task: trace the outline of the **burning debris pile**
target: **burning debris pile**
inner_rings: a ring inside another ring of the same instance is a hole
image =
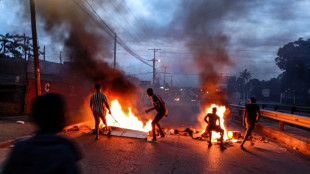
[[[113,118],[112,115],[108,114],[107,118],[107,122],[109,126],[118,127],[126,129],[136,130],[138,131],[147,132],[151,131],[152,127],[151,126],[151,121],[153,120],[150,120],[145,124],[135,116],[132,112],[130,106],[128,109],[129,112],[127,113],[124,112],[118,100],[113,100],[111,103],[111,110],[113,114]]]

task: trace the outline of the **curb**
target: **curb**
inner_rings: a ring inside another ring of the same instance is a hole
[[[31,135],[24,135],[26,136],[22,136],[17,138],[4,141],[0,142],[0,148],[5,148],[9,146],[14,144],[17,140],[24,138],[27,138],[33,136]],[[84,122],[79,123],[75,124],[74,124],[67,126],[62,130],[65,132],[66,132],[70,129],[74,128],[76,126],[80,127],[81,126],[86,125],[92,122],[93,121],[86,121]]]
[[[6,141],[0,142],[0,148],[5,148],[13,144],[14,144],[17,139],[10,139],[12,140],[8,140]]]
[[[17,138],[8,140],[6,141],[0,142],[0,148],[5,148],[9,146],[14,144],[17,140],[25,138],[31,137],[31,135],[25,135],[27,136],[22,136]]]
[[[308,143],[288,135],[283,132],[277,131],[273,129],[269,128],[266,127],[261,125],[257,125],[256,128],[256,130],[272,139],[284,144],[293,149],[297,151],[306,155],[310,156],[310,144]]]

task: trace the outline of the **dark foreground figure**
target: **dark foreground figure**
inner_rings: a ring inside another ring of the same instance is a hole
[[[245,110],[243,117],[243,126],[247,127],[246,128],[246,132],[243,140],[240,146],[241,146],[241,149],[245,149],[244,148],[243,146],[245,142],[251,134],[260,116],[260,110],[259,106],[255,103],[256,101],[254,97],[251,97],[249,101],[249,104],[246,105]]]
[[[72,141],[56,134],[64,128],[65,124],[65,103],[62,97],[58,94],[48,93],[40,96],[36,98],[33,104],[32,113],[33,120],[37,125],[39,129],[33,137],[20,140],[16,143],[4,166],[3,174],[73,174],[80,173],[77,163],[82,157],[78,149]]]
[[[212,131],[219,132],[220,132],[221,138],[220,137],[221,144],[221,148],[224,149],[225,149],[224,145],[223,144],[224,128],[223,130],[220,126],[220,117],[216,114],[217,110],[217,108],[215,107],[213,108],[212,109],[212,113],[208,113],[205,117],[204,119],[207,124],[208,124],[206,130],[209,136],[209,141],[208,139],[209,147],[212,146],[212,141],[211,143],[212,137]],[[216,124],[217,120],[219,124],[218,125]]]
[[[155,128],[155,124],[158,127],[161,137],[163,137],[165,136],[162,130],[161,129],[159,122],[164,116],[167,116],[168,112],[167,108],[166,107],[165,102],[163,101],[159,95],[155,95],[152,88],[148,88],[147,91],[147,96],[151,98],[153,107],[146,110],[145,112],[147,113],[155,109],[157,112],[157,113],[153,121],[152,122],[152,127],[153,139],[149,140],[149,142],[156,142]]]

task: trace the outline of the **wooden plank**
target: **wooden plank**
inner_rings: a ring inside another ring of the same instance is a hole
[[[116,127],[111,126],[112,130],[112,131],[111,135],[114,136],[128,137],[133,138],[146,139],[148,135],[148,132],[144,132],[135,130],[127,129]],[[105,130],[103,134],[105,134],[106,136],[107,132]]]

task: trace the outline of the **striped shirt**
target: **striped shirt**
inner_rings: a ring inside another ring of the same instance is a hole
[[[99,112],[104,112],[105,110],[105,103],[107,102],[107,98],[106,97],[103,93],[99,92],[95,92],[91,97],[90,104],[92,107],[92,111]]]

